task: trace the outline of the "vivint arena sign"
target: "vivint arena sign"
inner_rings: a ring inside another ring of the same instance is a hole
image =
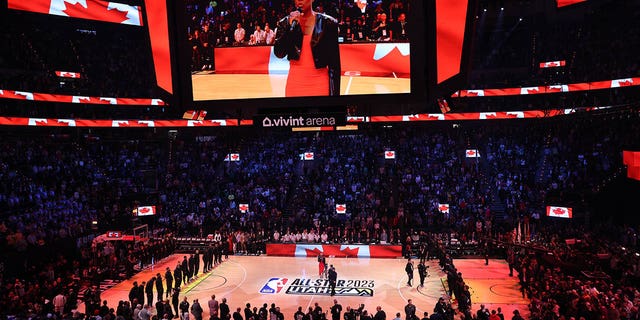
[[[327,115],[277,115],[259,116],[254,119],[254,124],[267,128],[272,128],[305,127],[341,126],[346,124],[346,116],[343,114],[331,114]]]

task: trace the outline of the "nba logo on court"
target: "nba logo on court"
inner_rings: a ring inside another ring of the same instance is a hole
[[[264,286],[260,289],[260,293],[267,294],[279,293],[287,282],[289,280],[286,278],[273,277],[275,278],[270,278]]]

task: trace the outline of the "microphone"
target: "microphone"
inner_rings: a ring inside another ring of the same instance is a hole
[[[295,20],[291,22],[291,25],[290,30],[292,30],[299,24],[298,20]],[[297,7],[296,9],[297,13],[298,11],[301,15],[302,13],[303,12],[301,7]]]

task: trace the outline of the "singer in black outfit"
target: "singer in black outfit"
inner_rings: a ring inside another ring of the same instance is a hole
[[[312,10],[312,0],[294,0],[298,9],[278,22],[274,51],[275,55],[279,58],[287,57],[290,62],[290,67],[285,92],[285,96],[336,96],[340,94],[340,83],[341,71],[338,38],[338,21],[333,17]]]

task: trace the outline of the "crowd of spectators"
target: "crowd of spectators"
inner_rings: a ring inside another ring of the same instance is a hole
[[[2,295],[10,298],[1,300],[1,309],[8,313],[31,308],[28,304],[43,301],[42,296],[52,301],[53,295],[61,292],[79,294],[81,289],[96,285],[106,276],[111,276],[115,265],[127,265],[126,260],[133,257],[132,266],[144,262],[157,243],[148,243],[116,248],[98,246],[92,247],[92,241],[102,224],[116,227],[124,221],[128,226],[132,222],[124,212],[131,212],[131,195],[142,193],[145,187],[138,183],[141,168],[152,163],[153,143],[142,146],[106,142],[63,134],[58,135],[36,134],[17,135],[5,134],[1,145],[0,172],[3,181],[0,193],[0,205],[3,209],[0,225],[3,273]],[[68,299],[69,307],[73,306],[75,299]],[[154,168],[160,166],[154,162]]]
[[[517,273],[521,286],[522,296],[530,299],[531,319],[565,318],[604,319],[632,319],[638,317],[638,308],[640,301],[640,295],[637,290],[640,273],[636,242],[637,238],[635,230],[619,226],[600,226],[588,230],[581,227],[570,228],[546,225],[540,229],[538,236],[526,245],[509,247],[507,260]]]
[[[620,149],[632,144],[638,132],[637,113],[588,117],[573,116],[569,127],[565,119],[525,121],[497,126],[480,123],[389,128],[363,126],[361,131],[350,133],[301,133],[269,132],[257,129],[215,132],[182,131],[174,138],[163,132],[145,132],[134,138],[125,134],[46,134],[26,131],[25,135],[6,135],[1,144],[0,162],[2,219],[3,291],[2,310],[9,313],[34,309],[28,304],[52,299],[62,291],[73,306],[74,296],[112,273],[102,271],[119,264],[126,276],[137,266],[144,265],[171,252],[172,245],[144,244],[91,245],[92,236],[107,228],[131,225],[131,209],[138,205],[155,204],[160,212],[157,221],[150,220],[152,229],[168,230],[176,235],[203,237],[209,234],[230,245],[227,252],[256,253],[256,244],[267,241],[355,243],[411,243],[413,231],[444,233],[460,241],[471,243],[492,239],[509,242],[516,222],[531,222],[530,240],[547,246],[562,263],[544,260],[554,267],[543,268],[539,257],[528,253],[546,248],[529,248],[519,252],[524,292],[532,301],[532,315],[555,300],[568,299],[565,292],[543,290],[545,281],[565,281],[563,277],[599,267],[620,283],[622,292],[617,302],[635,298],[625,289],[637,281],[638,258],[634,255],[615,256],[619,243],[631,251],[637,248],[635,231],[604,230],[603,235],[625,235],[617,238],[605,237],[595,240],[586,230],[549,229],[545,226],[544,205],[559,204],[573,207],[575,223],[604,220],[591,211],[591,197],[622,167]],[[609,253],[611,265],[606,268],[596,264],[569,265],[586,251],[592,251],[588,261],[596,261],[597,254]],[[561,244],[565,237],[587,235],[579,247]],[[465,149],[478,149],[481,158],[465,158]],[[395,150],[396,160],[384,160],[383,151]],[[336,214],[336,204],[345,204],[346,214]],[[448,214],[438,210],[441,203],[450,204]],[[307,152],[314,152],[314,161],[302,160]],[[240,161],[224,160],[237,152]],[[496,203],[505,205],[502,213],[495,210]],[[52,246],[67,249],[58,251],[47,250]],[[41,259],[26,259],[37,254]],[[590,283],[601,286],[604,280]]]

